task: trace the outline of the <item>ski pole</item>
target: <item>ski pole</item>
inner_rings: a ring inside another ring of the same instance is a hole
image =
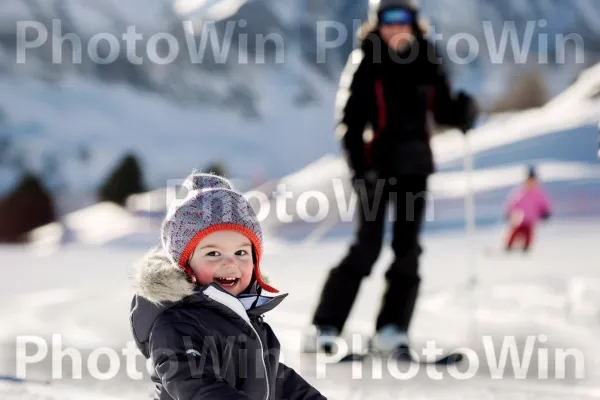
[[[597,155],[600,160],[600,122],[598,122],[597,129],[597,140],[598,150]]]
[[[476,233],[475,204],[473,184],[473,155],[469,139],[469,134],[464,134],[464,172],[466,184],[464,208],[465,206],[465,225],[467,240],[467,254],[468,276],[467,288],[468,292],[469,331],[472,343],[476,343],[478,330],[477,323],[477,316],[476,291],[478,282],[476,266],[477,262],[476,255]]]

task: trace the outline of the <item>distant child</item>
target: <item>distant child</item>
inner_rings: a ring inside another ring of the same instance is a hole
[[[135,269],[136,294],[133,300],[130,317],[132,332],[138,348],[151,363],[151,379],[156,385],[155,400],[229,399],[234,400],[321,400],[325,398],[293,370],[280,362],[280,344],[270,326],[263,321],[263,314],[275,308],[287,295],[265,295],[278,292],[267,283],[260,267],[263,246],[261,228],[253,211],[243,195],[233,190],[229,181],[215,175],[192,174],[183,182],[181,197],[170,206],[161,230],[162,246],[146,255]]]
[[[521,238],[524,242],[523,247],[523,251],[528,251],[532,242],[535,225],[542,219],[547,220],[551,214],[551,205],[548,197],[537,180],[535,168],[530,167],[527,179],[522,185],[511,193],[507,202],[507,214],[511,227],[506,244],[506,250],[511,251],[517,239]]]

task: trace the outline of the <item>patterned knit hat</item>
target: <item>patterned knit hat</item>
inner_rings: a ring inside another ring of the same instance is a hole
[[[268,292],[279,292],[264,282],[260,270],[260,262],[263,248],[261,227],[251,206],[242,194],[234,190],[230,182],[224,178],[215,175],[194,173],[186,178],[176,199],[170,205],[161,229],[162,245],[167,254],[171,257],[173,262],[189,274],[193,274],[188,262],[197,244],[207,236],[217,231],[228,230],[239,232],[248,238],[252,244],[255,255],[255,278],[258,285]]]

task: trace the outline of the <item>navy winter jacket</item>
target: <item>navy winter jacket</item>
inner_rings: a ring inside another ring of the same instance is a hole
[[[279,362],[280,345],[270,326],[262,321],[262,314],[272,309],[282,301],[286,295],[269,298],[262,296],[256,290],[243,301],[231,295],[216,284],[201,287],[190,283],[185,273],[178,268],[160,251],[155,251],[146,256],[137,266],[135,276],[138,291],[133,300],[130,317],[132,332],[138,347],[144,356],[152,361],[153,371],[151,376],[156,385],[155,399],[164,400],[284,400],[321,400],[325,398],[292,369]]]

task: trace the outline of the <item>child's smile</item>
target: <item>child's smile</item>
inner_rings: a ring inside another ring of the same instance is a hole
[[[206,285],[215,282],[234,296],[240,295],[250,284],[254,267],[251,242],[247,237],[237,232],[224,230],[212,233],[199,242],[189,260],[189,264],[193,271],[197,281],[201,285]]]
[[[233,289],[239,282],[239,278],[214,278],[215,282],[216,282],[221,286],[227,290],[229,291]]]

